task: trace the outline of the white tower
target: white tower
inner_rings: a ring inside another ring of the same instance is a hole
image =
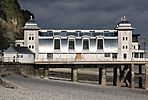
[[[40,29],[37,24],[32,17],[32,15],[30,19],[27,23],[26,21],[26,23],[23,29],[24,29],[24,46],[28,47],[31,51],[35,53],[35,58],[38,58],[39,47],[38,49],[39,45],[39,41],[38,37],[39,29]]]
[[[132,31],[136,28],[133,28],[131,23],[130,22],[126,20],[125,15],[123,19],[122,17],[121,20],[117,25],[115,29],[117,30],[118,34],[118,59],[127,59],[128,60],[129,58],[129,61],[132,57]]]

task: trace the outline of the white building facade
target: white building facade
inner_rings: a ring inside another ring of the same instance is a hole
[[[29,63],[30,64],[34,63],[34,59],[35,61],[34,57],[34,53],[31,51],[26,47],[21,47],[17,46],[19,47],[11,46],[7,49],[7,50],[3,52],[3,57],[2,61],[5,62],[13,62],[26,63],[24,64]]]
[[[39,28],[36,22],[32,19],[25,24],[24,29],[24,41],[23,39],[21,44],[20,41],[22,40],[16,41],[16,45],[28,47],[31,51],[35,53],[35,60],[64,60],[68,61],[75,60],[80,60],[87,61],[94,60],[92,61],[111,60],[134,60],[138,59],[140,60],[144,59],[144,50],[140,50],[138,40],[138,36],[140,35],[134,35],[133,32],[134,28],[133,28],[131,23],[125,19],[125,17],[121,19],[121,20],[116,26],[114,29],[110,30],[61,30],[47,29],[43,29]]]

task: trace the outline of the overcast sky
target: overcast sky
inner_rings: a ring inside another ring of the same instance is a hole
[[[35,19],[38,23],[40,27],[45,28],[73,28],[80,29],[85,28],[94,29],[92,28],[99,29],[110,29],[114,28],[117,23],[119,22],[121,17],[126,16],[126,19],[131,22],[136,29],[134,32],[136,33],[145,34],[148,36],[148,0],[19,0],[20,3],[22,8],[30,11],[35,15]]]

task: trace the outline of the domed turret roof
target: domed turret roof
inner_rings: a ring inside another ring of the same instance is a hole
[[[120,24],[130,24],[129,20],[128,22],[125,16],[122,18],[121,17],[121,21],[117,24],[119,25]]]
[[[133,26],[132,25],[127,19],[126,21],[125,15],[122,19],[121,17],[121,21],[117,24],[115,29],[135,29],[131,27]]]
[[[126,20],[123,20],[118,23],[119,24],[130,24],[130,22]]]
[[[27,24],[37,24],[35,20],[34,19],[30,19],[30,20],[25,23]]]
[[[31,16],[29,21],[27,21],[24,27],[24,29],[39,29],[39,28],[36,21],[34,20],[32,16]]]

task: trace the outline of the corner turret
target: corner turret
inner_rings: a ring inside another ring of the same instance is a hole
[[[26,23],[23,29],[24,29],[24,46],[28,47],[34,54],[35,52],[35,58],[38,58],[39,46],[39,41],[38,36],[40,28],[39,28],[37,23],[36,22],[33,18],[32,16],[31,16],[29,21],[27,22]]]
[[[121,17],[121,21],[116,25],[115,30],[117,30],[118,38],[118,59],[125,59],[130,60],[132,57],[132,33],[135,28],[133,28],[131,23],[130,22],[126,20],[125,15],[122,19]]]

